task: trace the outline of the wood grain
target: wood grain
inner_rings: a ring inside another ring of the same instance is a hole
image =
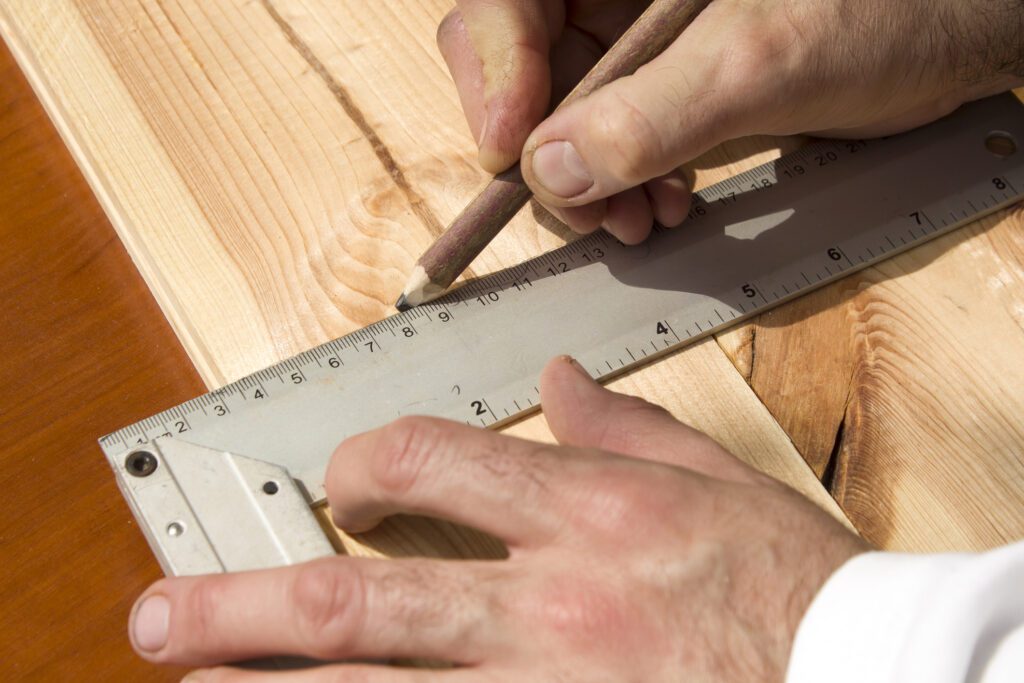
[[[95,438],[202,389],[199,378],[71,158],[4,45],[0,46],[0,244],[0,452],[0,680],[80,681],[178,680],[184,671],[171,668],[157,669],[133,655],[125,635],[131,602],[161,572],[120,495]]]
[[[1024,367],[1024,208],[1019,206],[924,245],[764,315],[754,323],[720,337],[745,376],[865,537],[880,547],[913,550],[981,549],[1024,538]]]
[[[18,0],[0,6],[3,30],[206,383],[216,386],[386,315],[415,259],[487,177],[478,169],[454,89],[433,43],[434,30],[448,3],[376,3],[284,0],[255,2],[150,0],[127,4],[110,0]],[[686,414],[677,380],[705,388],[704,405],[693,411],[697,426],[725,436],[727,444],[812,494],[821,487],[791,444],[743,381],[721,381],[727,359],[713,344],[643,371],[615,386],[638,387],[645,397]],[[477,273],[505,267],[560,244],[563,240],[526,211],[476,263]],[[461,532],[438,525],[437,542],[446,549],[463,543]],[[546,436],[541,417],[520,428]],[[817,499],[839,516],[838,508],[818,491]],[[744,429],[729,428],[737,419],[750,421]]]

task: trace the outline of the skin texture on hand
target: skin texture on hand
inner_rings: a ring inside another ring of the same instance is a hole
[[[678,167],[723,141],[752,134],[814,133],[857,138],[897,133],[941,117],[962,103],[1024,84],[1024,2],[1006,0],[713,0],[672,46],[645,67],[546,117],[552,102],[558,102],[648,4],[631,0],[458,0],[458,7],[439,26],[438,43],[454,79],[485,170],[497,173],[521,158],[524,176],[537,198],[573,229],[585,233],[603,226],[627,244],[641,241],[649,232],[653,218],[670,227],[681,222],[688,211],[689,191]]]
[[[296,654],[327,660],[425,658],[455,663],[452,670],[418,670],[352,663],[332,663],[298,672],[270,673],[223,667],[198,671],[197,681],[365,681],[369,682],[546,681],[749,681],[782,681],[797,626],[814,595],[833,570],[867,546],[832,518],[791,489],[745,465],[705,435],[676,421],[664,409],[602,388],[569,358],[553,359],[541,377],[541,394],[547,420],[561,445],[542,445],[439,419],[410,417],[345,441],[335,453],[325,480],[334,520],[344,530],[364,531],[397,512],[430,515],[478,528],[505,540],[510,556],[502,561],[382,560],[336,557],[274,570],[160,580],[138,599],[129,629],[136,650],[149,661],[205,666],[271,655]]]

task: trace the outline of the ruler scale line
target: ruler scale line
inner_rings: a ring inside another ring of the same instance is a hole
[[[1024,142],[1024,108],[1008,95],[969,104],[947,119],[907,134],[875,141],[821,142],[695,194],[687,225],[677,230],[658,228],[646,244],[627,248],[606,233],[596,233],[502,272],[481,278],[436,302],[387,318],[106,436],[99,441],[119,477],[123,476],[125,450],[157,429],[177,435],[175,423],[181,419],[188,428],[180,437],[195,444],[261,459],[287,469],[315,503],[323,498],[322,475],[334,447],[346,436],[383,424],[397,415],[419,412],[492,427],[518,417],[536,407],[536,378],[547,357],[569,352],[588,368],[608,368],[603,380],[673,351],[1021,199],[1017,187],[1024,186],[1024,152],[1001,158],[984,148],[992,131],[1003,131]],[[478,416],[472,402],[480,402],[487,412]],[[662,323],[676,342],[657,331]],[[672,327],[671,320],[686,332],[681,338]],[[265,388],[275,379],[273,397]],[[379,341],[389,331],[386,349]],[[505,412],[500,420],[490,406]]]

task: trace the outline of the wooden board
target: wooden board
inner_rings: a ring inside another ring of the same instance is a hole
[[[867,539],[882,547],[911,550],[980,549],[1024,538],[1024,325],[1024,208],[1018,206],[853,276],[759,318],[756,322],[720,337],[745,376]]]
[[[387,315],[416,257],[484,181],[458,107],[456,95],[433,43],[434,28],[447,8],[446,3],[271,2],[138,2],[49,0],[6,3],[1,11],[4,32],[205,381],[213,387]],[[777,474],[841,517],[788,439],[714,344],[709,343],[617,383],[686,415],[733,450]],[[529,210],[474,264],[478,273],[506,267],[562,243],[564,233],[544,227]],[[393,551],[426,552],[421,531],[369,540]],[[466,548],[464,531],[435,524],[437,553]],[[537,416],[517,429],[551,438]],[[733,173],[719,168],[717,178]]]
[[[433,30],[449,3],[363,3],[352,0],[262,0],[258,2],[13,0],[0,8],[5,33],[204,379],[212,387],[386,315],[414,259],[483,182],[454,91],[433,44]],[[929,487],[958,479],[894,488],[893,453],[911,470],[944,427],[895,429],[887,440],[868,440],[850,424],[864,446],[840,468],[841,500],[859,513],[858,524],[882,545],[907,548],[974,547],[1019,534],[1015,513],[991,513],[983,499],[988,483],[966,491],[955,521]],[[761,463],[804,490],[821,496],[795,449],[752,392],[728,372],[721,352],[708,343],[617,383],[689,418],[745,457],[762,454]],[[815,465],[830,424],[835,437],[837,392],[820,392],[825,408],[792,399],[769,369],[782,367],[784,355],[765,365],[761,344],[743,344],[752,327],[722,340],[740,367],[753,366],[752,384]],[[474,266],[476,273],[493,271],[560,244],[565,234],[537,211],[527,211]],[[698,185],[717,180],[777,153],[777,141],[756,139],[737,142],[695,163]],[[1019,471],[1004,454],[1020,451],[1017,436],[1005,430],[962,441],[974,449],[1003,443],[1000,467],[976,470],[976,476]],[[872,402],[859,401],[860,424],[914,424],[905,410],[887,414]],[[813,362],[828,362],[830,347],[846,343],[814,333]],[[996,504],[1019,502],[1023,485],[1010,475]],[[807,336],[796,326],[778,330],[778,349]],[[957,386],[949,382],[925,388],[941,405]],[[844,362],[834,359],[812,376],[832,378]],[[971,385],[987,402],[998,401],[1003,391]],[[675,383],[705,388],[699,405]],[[536,418],[518,428],[544,437],[546,430]],[[912,315],[913,333],[889,331],[907,341],[924,332]],[[914,384],[885,386],[885,396],[904,390],[918,395]],[[886,505],[872,504],[875,489],[886,492]],[[751,161],[731,163],[749,152],[758,152]],[[974,451],[963,451],[959,460],[971,463]],[[959,470],[954,464],[942,469],[947,477]],[[743,362],[755,348],[757,363]]]

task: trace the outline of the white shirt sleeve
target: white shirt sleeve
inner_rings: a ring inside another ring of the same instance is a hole
[[[786,683],[913,683],[1024,683],[1024,541],[981,554],[918,555],[872,551],[852,558],[830,577],[813,601],[798,628],[788,670]]]

